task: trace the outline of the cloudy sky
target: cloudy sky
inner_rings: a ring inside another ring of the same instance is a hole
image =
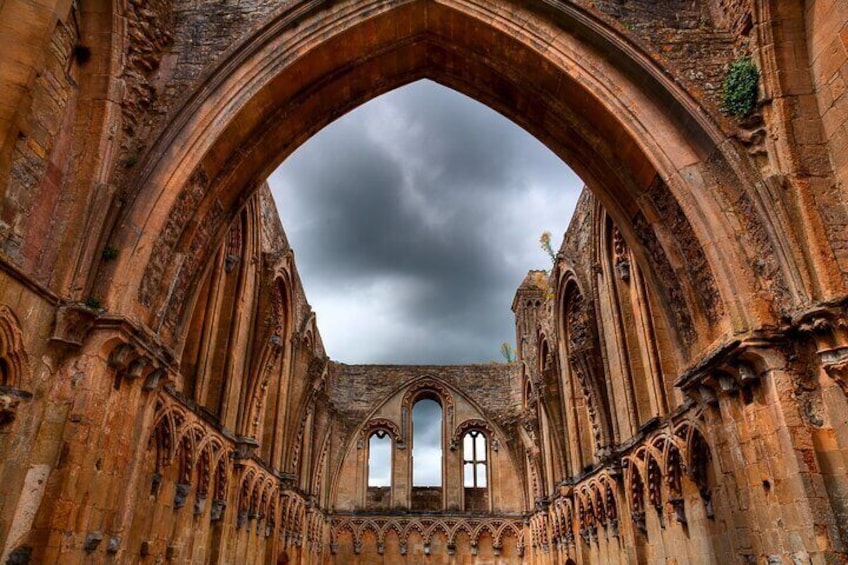
[[[534,138],[498,114],[468,98],[429,81],[420,81],[377,98],[331,124],[292,154],[269,179],[308,299],[317,313],[319,329],[331,359],[349,363],[451,364],[501,360],[499,346],[503,342],[515,343],[514,320],[510,308],[515,290],[529,269],[550,268],[550,261],[538,246],[541,232],[550,231],[558,247],[582,185],[574,173]]]

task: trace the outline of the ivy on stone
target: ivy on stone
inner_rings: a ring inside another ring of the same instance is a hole
[[[731,115],[742,118],[751,114],[756,107],[758,95],[759,71],[750,57],[741,57],[731,64],[723,85],[724,97],[724,110]]]

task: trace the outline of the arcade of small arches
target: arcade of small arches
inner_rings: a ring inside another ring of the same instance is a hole
[[[0,5],[0,219],[0,563],[458,563],[710,563],[827,564],[848,562],[848,196],[848,6],[837,0],[512,1],[470,0],[215,1],[87,2],[7,0]],[[298,146],[341,114],[377,96],[424,77],[491,106],[529,131],[571,165],[587,185],[549,271],[530,271],[515,294],[516,362],[462,366],[349,365],[329,360],[265,178]],[[427,400],[440,405],[441,483],[416,485],[414,408]],[[722,85],[732,64],[743,59],[758,68],[752,113],[735,117],[723,110]],[[371,486],[372,442],[383,441],[387,481]]]

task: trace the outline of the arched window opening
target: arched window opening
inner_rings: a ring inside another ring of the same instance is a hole
[[[437,511],[442,509],[442,470],[443,466],[442,407],[440,403],[432,398],[425,397],[415,403],[412,412],[412,430],[413,434],[412,467],[413,486],[412,491],[412,506],[414,510]]]
[[[254,195],[230,225],[226,237],[217,248],[199,287],[199,291],[195,297],[192,313],[185,326],[186,338],[182,352],[180,365],[183,378],[183,394],[229,427],[236,425],[238,406],[243,393],[236,384],[243,381],[231,377],[245,359],[250,359],[250,355],[243,356],[237,353],[236,343],[241,343],[254,326],[252,310],[243,308],[242,304],[252,302],[255,282],[256,264],[241,259],[249,256],[255,246],[255,237],[247,237],[255,232],[259,210],[258,198]]]
[[[484,512],[488,510],[488,443],[485,434],[478,430],[471,430],[463,437],[463,466],[465,507],[465,511]]]
[[[261,439],[261,453],[263,460],[277,466],[282,455],[281,439],[279,432],[280,404],[282,393],[283,373],[285,362],[285,346],[289,338],[289,306],[291,299],[286,282],[281,277],[274,281],[274,297],[271,315],[273,316],[272,333],[267,345],[270,351],[261,353],[261,363],[258,368],[256,380],[264,383],[254,393],[253,406],[264,407],[264,420]]]
[[[392,443],[391,438],[386,430],[381,429],[374,432],[369,438],[368,453],[367,494],[366,507],[371,510],[388,510],[391,506]]]

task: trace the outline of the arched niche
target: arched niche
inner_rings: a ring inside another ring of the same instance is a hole
[[[557,326],[562,336],[560,346],[564,361],[562,372],[564,381],[563,388],[568,396],[564,404],[571,409],[566,416],[572,430],[572,474],[578,474],[595,463],[602,455],[601,451],[608,448],[613,438],[611,422],[610,401],[601,363],[595,315],[592,307],[572,272],[563,276],[557,297],[556,312]]]

